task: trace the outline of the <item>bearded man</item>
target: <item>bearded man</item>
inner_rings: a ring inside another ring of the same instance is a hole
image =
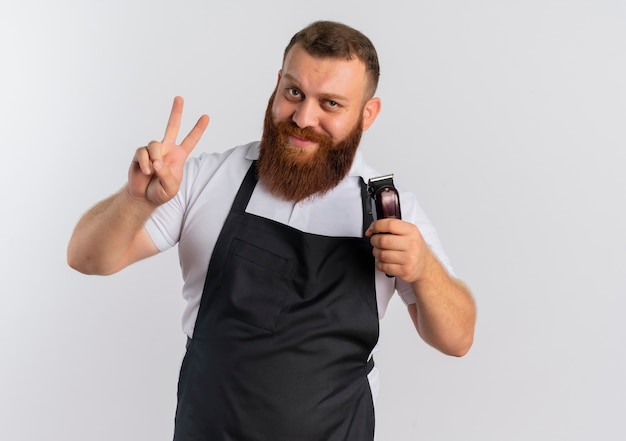
[[[419,335],[432,346],[448,355],[463,356],[472,345],[476,308],[466,285],[454,277],[436,233],[411,193],[400,191],[404,219],[372,219],[365,182],[381,173],[366,165],[358,149],[362,133],[372,125],[381,109],[380,99],[374,96],[379,78],[378,56],[370,40],[358,31],[341,23],[315,22],[293,36],[286,48],[276,87],[267,105],[262,140],[218,153],[188,157],[209,123],[205,114],[180,144],[176,142],[182,116],[183,98],[175,98],[164,138],[136,150],[125,188],[88,211],[78,223],[68,246],[68,261],[71,267],[88,274],[111,274],[139,260],[178,245],[187,303],[182,327],[189,339],[180,374],[174,440],[233,440],[366,441],[374,438],[374,403],[378,389],[378,372],[372,358],[378,339],[378,324],[394,291],[402,297]]]

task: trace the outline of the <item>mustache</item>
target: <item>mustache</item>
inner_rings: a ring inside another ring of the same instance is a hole
[[[319,133],[309,127],[302,128],[298,126],[293,122],[289,121],[282,121],[276,124],[279,132],[284,135],[290,135],[320,144],[327,143],[331,143],[332,141],[331,137],[327,135]]]

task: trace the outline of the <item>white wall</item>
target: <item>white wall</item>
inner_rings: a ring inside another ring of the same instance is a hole
[[[182,302],[176,252],[171,251],[107,278],[82,276],[65,266],[65,246],[76,220],[89,206],[122,186],[133,149],[161,136],[174,94],[186,97],[185,131],[202,112],[213,118],[198,151],[217,151],[258,138],[266,101],[273,87],[283,48],[293,33],[316,18],[341,20],[366,32],[378,47],[382,65],[381,95],[384,113],[364,138],[365,156],[381,170],[395,173],[398,183],[415,191],[438,229],[458,274],[472,286],[480,309],[475,346],[465,359],[445,358],[417,339],[398,299],[383,322],[383,350],[377,360],[384,379],[378,414],[379,440],[443,440],[618,439],[624,436],[622,417],[626,405],[625,354],[626,235],[624,231],[626,174],[626,7],[623,0],[430,1],[258,2],[111,0],[104,2],[32,0],[0,3],[0,175],[3,201],[0,294],[0,440],[169,440],[171,436],[177,374],[185,340],[179,327]]]

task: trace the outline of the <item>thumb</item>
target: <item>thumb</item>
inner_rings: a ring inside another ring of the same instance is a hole
[[[153,167],[156,177],[151,184],[154,185],[153,191],[156,191],[155,198],[157,199],[159,204],[166,202],[176,195],[180,186],[180,179],[174,174],[169,166],[164,165],[163,160],[157,160],[153,162]]]

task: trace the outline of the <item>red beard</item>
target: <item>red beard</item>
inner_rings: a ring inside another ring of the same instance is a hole
[[[291,121],[282,121],[274,124],[271,111],[275,93],[270,98],[265,116],[263,133],[260,144],[260,153],[257,161],[259,180],[276,196],[289,201],[299,202],[313,195],[321,196],[336,186],[349,172],[362,135],[362,118],[360,118],[353,130],[341,141],[333,144],[331,136],[318,133],[310,128],[300,128]],[[313,153],[292,146],[289,142],[289,134],[318,143],[318,148]]]

